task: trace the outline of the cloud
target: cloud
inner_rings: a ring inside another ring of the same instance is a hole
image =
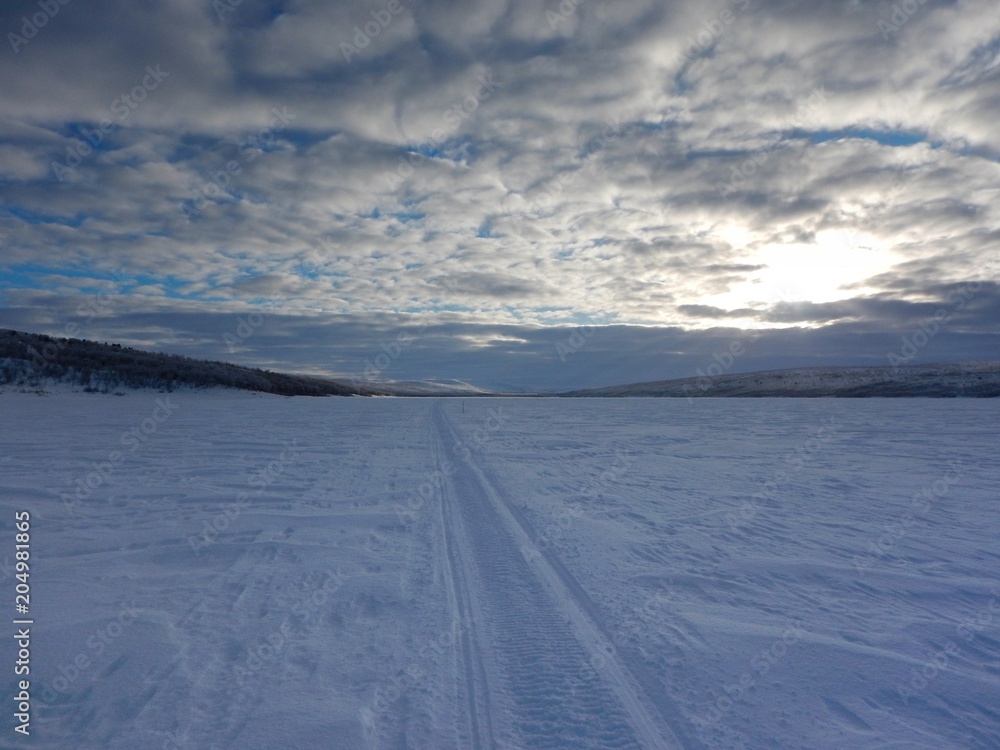
[[[937,301],[946,285],[996,280],[997,211],[1000,20],[987,0],[927,1],[901,19],[890,4],[832,0],[808,4],[631,0],[614,5],[501,1],[349,4],[244,2],[221,14],[211,2],[187,0],[170,4],[66,3],[24,44],[10,42],[0,57],[0,290],[14,318],[43,321],[41,291],[67,295],[82,277],[100,279],[125,269],[123,321],[134,315],[219,315],[221,307],[259,305],[310,326],[319,316],[396,321],[404,314],[434,325],[551,327],[591,324],[710,335],[720,320],[736,326],[801,327],[803,337],[839,326],[895,334]],[[19,36],[38,3],[14,1],[0,10],[0,31]],[[461,337],[449,338],[459,356],[515,356],[516,343],[462,350]],[[992,334],[986,309],[962,322],[968,335]],[[200,334],[187,319],[174,341]]]

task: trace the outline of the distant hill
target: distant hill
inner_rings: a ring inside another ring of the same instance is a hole
[[[285,374],[214,361],[198,360],[182,356],[149,352],[123,346],[69,338],[60,338],[0,329],[0,386],[40,389],[54,383],[76,386],[87,392],[109,393],[129,389],[153,389],[169,391],[179,387],[209,388],[223,387],[291,396],[297,395],[314,396],[387,395],[384,391],[314,377]]]
[[[640,383],[566,392],[557,395],[568,397],[870,397],[1000,397],[1000,362],[971,362],[958,364],[934,364],[897,367],[887,366],[863,367],[821,367],[699,377]]]
[[[0,329],[0,386],[39,391],[58,383],[88,392],[111,393],[135,389],[171,391],[177,388],[205,388],[222,387],[291,396],[487,396],[522,395],[485,390],[457,380],[414,382],[345,383],[318,377],[287,374],[215,361],[144,351],[119,345]],[[862,367],[822,367],[697,377],[613,386],[545,395],[564,397],[930,397],[1000,397],[1000,362],[973,362],[969,363]]]
[[[493,391],[475,386],[464,381],[453,379],[441,379],[439,380],[409,381],[382,380],[372,383],[391,395],[412,397],[429,396],[489,396],[500,395]]]

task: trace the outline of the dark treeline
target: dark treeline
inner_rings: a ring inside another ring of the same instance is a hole
[[[133,348],[78,339],[53,337],[0,329],[0,384],[24,388],[39,388],[52,381],[79,386],[86,392],[110,393],[122,389],[152,389],[170,391],[177,387],[224,387],[285,395],[327,396],[378,395],[379,391],[318,378],[284,374],[222,362],[198,360],[182,356],[142,351]]]

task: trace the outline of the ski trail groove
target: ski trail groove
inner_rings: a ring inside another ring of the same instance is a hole
[[[569,586],[547,557],[537,552],[530,564],[521,550],[536,550],[531,531],[527,531],[472,458],[456,462],[447,483],[452,526],[458,529],[474,568],[469,575],[478,585],[469,595],[479,599],[488,618],[482,628],[488,631],[509,700],[494,699],[511,707],[509,719],[522,747],[543,748],[644,748],[654,750],[688,747],[661,721],[629,671],[616,657],[591,607],[579,599],[579,585]],[[458,445],[462,442],[449,423],[438,400],[431,412],[438,443]]]
[[[470,467],[494,502],[507,512],[509,521],[522,534],[520,541],[529,556],[536,561],[544,560],[548,568],[545,572],[557,578],[575,606],[580,610],[591,627],[590,632],[581,636],[581,644],[590,644],[591,652],[616,652],[613,661],[622,668],[612,679],[624,676],[626,683],[640,687],[636,695],[643,699],[654,696],[659,698],[650,714],[653,718],[659,715],[666,724],[664,730],[677,747],[689,750],[704,749],[703,743],[695,740],[686,728],[691,728],[690,722],[664,691],[660,679],[641,659],[629,658],[627,651],[615,651],[613,632],[604,625],[604,618],[591,598],[554,552],[538,542],[540,537],[518,506],[506,500],[493,486],[480,466],[470,461]],[[652,701],[643,700],[648,709]]]
[[[459,693],[464,690],[469,722],[469,746],[475,750],[492,750],[497,747],[494,735],[489,683],[475,633],[474,621],[483,619],[476,616],[476,606],[468,579],[470,562],[462,551],[467,547],[461,536],[457,507],[448,490],[447,481],[446,461],[440,433],[436,433],[434,443],[434,453],[442,490],[439,507],[444,543],[444,555],[445,575],[449,585],[448,593],[452,611],[457,622],[457,658],[461,662],[462,684],[458,686]]]

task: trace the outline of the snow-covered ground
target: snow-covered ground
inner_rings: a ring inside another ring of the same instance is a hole
[[[31,511],[31,738],[13,732],[15,639],[7,637],[2,747],[254,749],[477,748],[1000,748],[1000,471],[996,455],[1000,400],[296,399],[228,392],[134,393],[121,397],[63,393],[47,396],[0,394],[0,490],[4,504],[1,582],[13,604],[14,512]]]

